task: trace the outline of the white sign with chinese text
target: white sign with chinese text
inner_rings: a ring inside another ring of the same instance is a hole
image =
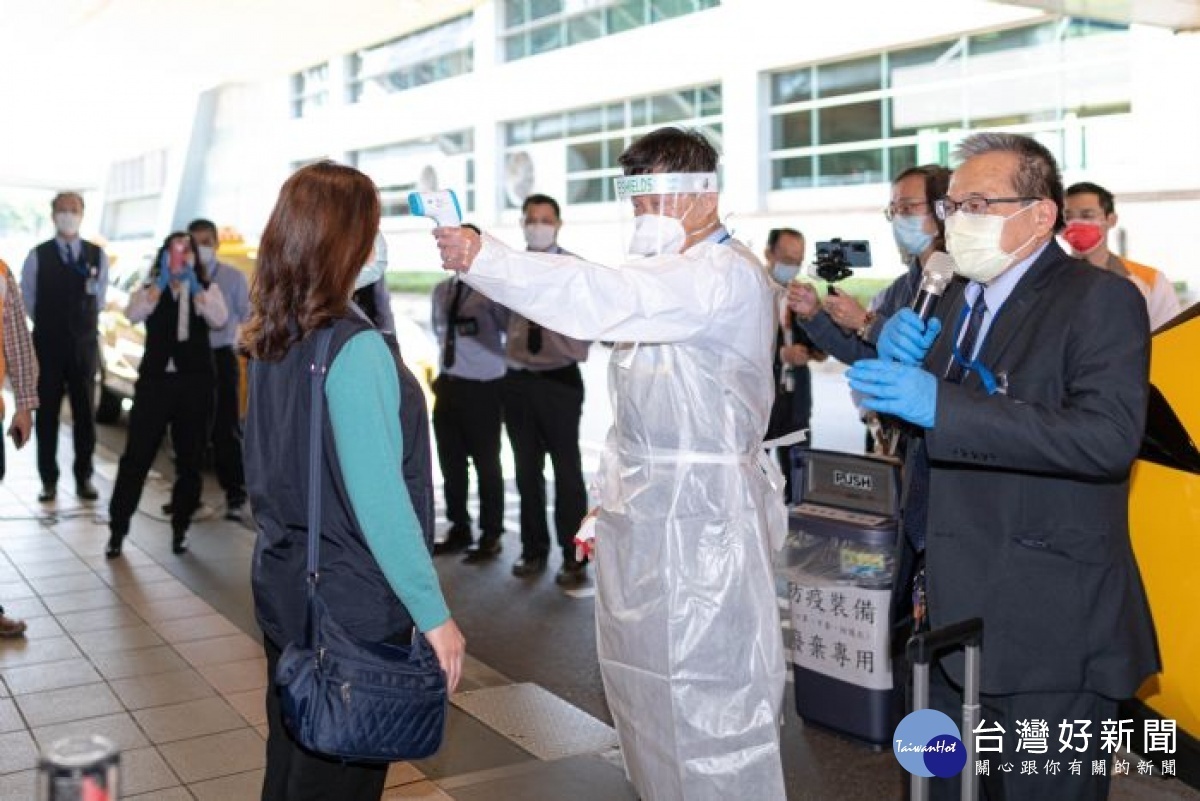
[[[848,584],[788,581],[790,613],[793,632],[793,661],[796,665],[848,683],[874,690],[889,690],[893,684],[889,653],[888,618],[890,589],[866,589]]]

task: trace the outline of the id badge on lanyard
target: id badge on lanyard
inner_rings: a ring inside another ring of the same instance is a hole
[[[98,267],[93,265],[86,268],[87,269],[85,286],[85,290],[88,295],[95,296],[98,294],[99,283],[98,276]]]

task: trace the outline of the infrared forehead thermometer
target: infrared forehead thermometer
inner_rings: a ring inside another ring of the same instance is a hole
[[[423,216],[433,219],[439,227],[448,226],[460,226],[462,220],[461,209],[456,195],[453,190],[441,190],[432,192],[410,192],[407,198],[412,216]]]

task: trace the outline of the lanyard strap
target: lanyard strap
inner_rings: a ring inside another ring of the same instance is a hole
[[[958,342],[962,332],[962,328],[971,311],[972,306],[964,305],[959,317],[954,333],[952,353],[953,360],[961,366],[964,371],[975,371],[989,396],[995,394],[1000,390],[997,381],[993,373],[977,359],[963,357]],[[985,337],[978,339],[974,351],[981,354]]]

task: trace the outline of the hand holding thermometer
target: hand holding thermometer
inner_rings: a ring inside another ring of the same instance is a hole
[[[410,192],[407,198],[412,216],[425,216],[435,221],[438,227],[460,226],[462,221],[461,209],[456,195],[453,190],[441,190],[433,192]]]

